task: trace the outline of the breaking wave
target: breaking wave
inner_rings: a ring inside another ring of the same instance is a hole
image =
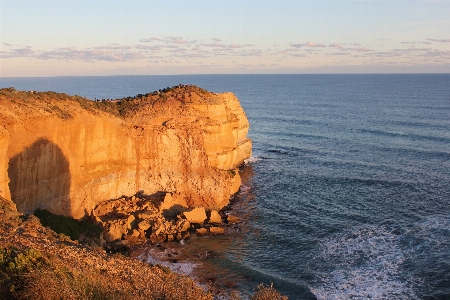
[[[402,228],[393,222],[386,222],[377,226],[360,227],[345,233],[338,234],[322,243],[320,254],[313,260],[320,270],[311,290],[318,299],[420,299],[427,293],[426,288],[420,272],[427,272],[427,277],[431,276],[428,271],[438,269],[440,261],[447,261],[450,257],[450,246],[447,242],[444,246],[441,241],[446,241],[450,233],[450,216],[432,216],[421,221],[408,228]],[[438,278],[443,274],[436,274],[432,277]],[[445,273],[449,271],[447,266],[447,270],[441,270]],[[448,278],[441,278],[440,280],[448,280]]]
[[[256,156],[257,157],[252,156],[249,158],[244,160],[244,164],[249,164],[256,163],[264,159],[262,158],[264,157],[260,157]]]

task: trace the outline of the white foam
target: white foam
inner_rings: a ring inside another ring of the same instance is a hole
[[[395,234],[389,226],[383,225],[378,227],[359,228],[351,232],[337,235],[324,243],[320,254],[317,259],[335,266],[334,270],[328,272],[324,269],[322,275],[317,280],[317,284],[311,290],[318,299],[418,299],[413,288],[419,281],[415,278],[409,278],[400,272],[400,267],[403,262],[411,257],[412,253],[402,248],[400,244],[400,235]]]
[[[258,157],[254,157],[253,156],[249,157],[250,158],[244,160],[244,164],[256,163],[262,160],[262,158]]]
[[[169,260],[167,260],[168,249],[161,251],[157,249],[153,249],[149,247],[146,252],[137,257],[140,260],[146,263],[153,265],[159,265],[170,268],[171,271],[180,274],[184,275],[191,276],[194,270],[198,265],[194,263],[188,262],[172,262]]]

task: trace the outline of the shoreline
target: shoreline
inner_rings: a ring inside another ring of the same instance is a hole
[[[221,210],[221,213],[229,214],[238,217],[241,222],[233,224],[223,224],[225,231],[224,235],[194,236],[186,240],[153,244],[149,242],[144,244],[138,245],[132,248],[129,256],[152,265],[160,265],[170,268],[172,272],[185,275],[197,282],[202,288],[213,288],[220,295],[230,291],[233,291],[246,299],[250,297],[257,285],[263,283],[253,284],[253,288],[248,288],[252,278],[238,276],[238,275],[230,277],[229,270],[223,269],[225,266],[219,266],[214,263],[223,253],[214,249],[221,249],[224,243],[232,243],[233,237],[236,237],[236,233],[241,231],[247,220],[251,217],[247,209],[249,202],[253,200],[252,189],[250,181],[253,174],[253,167],[250,165],[258,160],[251,158],[240,167],[239,171],[242,178],[242,183],[238,192],[230,198],[230,203]]]

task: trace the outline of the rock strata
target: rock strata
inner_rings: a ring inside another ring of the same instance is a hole
[[[0,196],[13,201],[21,213],[32,213],[38,208],[79,219],[88,216],[98,204],[107,199],[117,199],[123,195],[133,195],[140,191],[150,196],[160,191],[170,195],[158,209],[162,209],[165,217],[177,216],[187,208],[203,207],[207,210],[219,210],[228,204],[230,198],[240,187],[240,177],[237,168],[251,153],[251,140],[246,137],[249,126],[246,116],[236,97],[232,93],[214,94],[191,85],[181,85],[142,95],[110,101],[91,101],[82,97],[50,92],[20,92],[10,88],[0,90]],[[149,230],[137,226],[147,217],[134,215],[134,220],[123,219],[117,213],[117,220],[111,220],[106,237],[110,240],[129,233],[131,227],[133,236],[140,235]],[[156,212],[142,208],[143,214]],[[171,229],[177,224],[165,224]],[[173,234],[176,239],[175,228]]]

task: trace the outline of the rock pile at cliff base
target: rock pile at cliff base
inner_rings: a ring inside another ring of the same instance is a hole
[[[93,223],[101,226],[104,231],[99,246],[113,252],[127,252],[130,247],[147,242],[154,244],[178,241],[189,238],[193,235],[203,236],[210,235],[218,235],[226,233],[224,227],[230,223],[236,223],[236,219],[226,214],[222,214],[215,210],[207,210],[203,207],[188,208],[175,204],[171,193],[160,192],[150,195],[139,193],[130,197],[125,196],[115,199],[102,202],[95,207],[89,219]],[[227,221],[229,217],[233,222]]]

